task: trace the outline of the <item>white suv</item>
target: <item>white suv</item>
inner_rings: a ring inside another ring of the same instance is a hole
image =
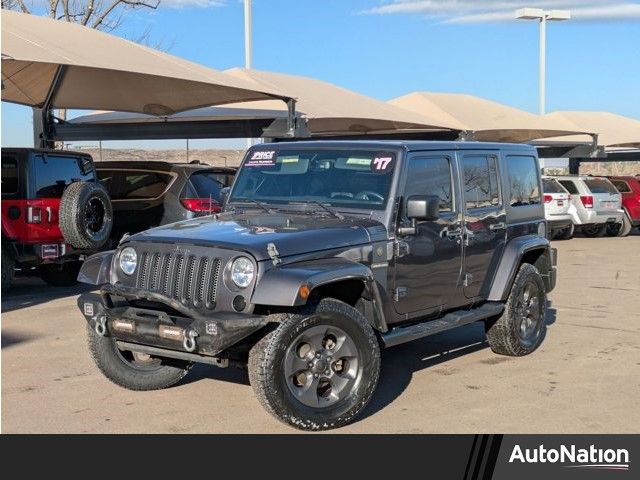
[[[556,178],[559,182],[571,195],[571,203],[575,206],[575,210],[572,214],[572,220],[575,227],[579,227],[584,235],[590,237],[602,237],[607,231],[607,225],[622,224],[624,213],[621,204],[621,195],[611,182],[606,177],[582,176],[561,176]]]
[[[576,207],[571,202],[571,196],[567,190],[553,177],[546,176],[542,178],[545,215],[549,231],[549,238],[568,239],[572,237],[574,232],[573,217],[576,211]]]

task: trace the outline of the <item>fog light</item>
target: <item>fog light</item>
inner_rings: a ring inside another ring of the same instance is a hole
[[[244,297],[240,295],[238,295],[234,297],[233,302],[233,309],[239,312],[242,311],[246,308],[246,302]]]

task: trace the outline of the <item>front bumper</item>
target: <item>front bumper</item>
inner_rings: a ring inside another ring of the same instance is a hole
[[[116,341],[167,350],[167,352],[179,352],[188,354],[197,362],[197,356],[214,357],[263,327],[268,323],[264,316],[232,312],[215,312],[210,315],[205,316],[159,294],[134,288],[110,284],[105,284],[99,293],[83,293],[78,299],[78,305],[87,322],[99,335],[113,337]],[[152,304],[150,308],[131,305],[130,300],[143,300]],[[170,308],[164,310],[151,307],[160,304]]]

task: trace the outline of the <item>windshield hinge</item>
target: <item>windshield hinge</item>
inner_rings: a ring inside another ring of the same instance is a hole
[[[406,242],[399,240],[397,240],[394,244],[394,255],[399,258],[404,256],[410,253],[409,244]]]
[[[268,243],[267,246],[267,253],[271,259],[274,266],[276,266],[281,263],[281,259],[279,257],[279,253],[274,243]]]

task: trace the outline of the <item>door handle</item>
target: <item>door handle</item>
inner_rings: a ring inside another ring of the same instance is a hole
[[[447,230],[445,233],[446,237],[450,239],[454,239],[459,238],[463,235],[463,230],[461,229],[456,229],[452,230]]]
[[[490,230],[496,231],[497,230],[503,230],[507,228],[506,223],[502,222],[498,222],[500,223],[493,224],[489,226]]]

